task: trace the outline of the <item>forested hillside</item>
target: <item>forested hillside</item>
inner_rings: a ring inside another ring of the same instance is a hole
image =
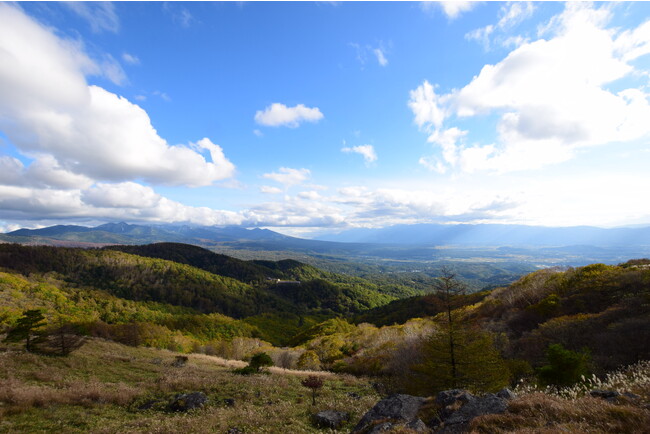
[[[650,260],[633,260],[616,266],[597,264],[568,270],[546,269],[527,275],[510,286],[477,293],[467,293],[465,284],[445,269],[429,294],[400,299],[382,292],[382,287],[359,278],[325,272],[296,261],[241,261],[191,246],[167,243],[147,246],[89,249],[0,245],[0,325],[5,331],[14,329],[29,309],[42,311],[48,328],[66,323],[80,334],[102,337],[131,345],[144,345],[244,359],[261,350],[270,353],[276,362],[291,367],[332,370],[349,373],[378,376],[387,390],[420,393],[442,387],[459,386],[487,390],[524,380],[542,384],[573,384],[583,375],[600,374],[650,358]],[[450,368],[448,342],[455,341],[458,365],[446,382],[438,382]],[[569,379],[560,379],[558,372],[570,372]]]
[[[243,261],[216,254],[195,246],[167,243],[127,248],[123,246],[104,250],[40,246],[0,245],[0,267],[6,271],[5,277],[20,287],[37,295],[33,304],[54,311],[60,310],[59,303],[49,299],[47,295],[30,288],[42,288],[41,282],[45,282],[58,292],[61,299],[76,300],[80,297],[129,301],[130,308],[139,311],[135,316],[121,315],[122,308],[111,309],[119,313],[114,318],[91,303],[84,314],[77,310],[72,315],[76,323],[97,319],[109,323],[125,323],[131,321],[149,322],[176,330],[188,330],[203,343],[212,333],[200,331],[201,327],[190,324],[206,322],[199,314],[209,314],[236,327],[227,336],[258,336],[279,344],[303,328],[333,316],[359,312],[394,300],[395,296],[381,292],[381,286],[360,279],[324,272],[296,261]],[[163,319],[151,315],[149,305],[153,302],[161,305],[155,310],[176,309],[174,316]],[[2,308],[6,319],[9,311],[14,319],[21,309],[8,300]],[[411,294],[407,288],[387,284],[386,292]],[[194,318],[178,317],[180,307]],[[123,249],[139,254],[123,253]],[[43,296],[39,305],[38,294]],[[245,318],[247,322],[234,321]]]

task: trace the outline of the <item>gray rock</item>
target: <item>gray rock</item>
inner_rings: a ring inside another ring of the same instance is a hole
[[[436,403],[442,407],[448,407],[458,403],[465,404],[477,398],[470,393],[465,390],[461,389],[452,389],[444,391],[438,393],[436,397]]]
[[[348,413],[330,410],[325,410],[327,411],[322,411],[313,415],[313,421],[316,426],[323,428],[328,428],[337,429],[341,427],[344,423],[348,421],[350,417]]]
[[[395,394],[381,400],[371,409],[366,413],[355,427],[353,431],[355,432],[363,430],[370,426],[373,421],[387,419],[399,422],[409,422],[417,418],[417,413],[426,400],[425,398],[402,394]]]
[[[509,400],[516,398],[517,395],[514,392],[507,388],[504,388],[499,391],[496,394],[497,397]]]
[[[385,423],[380,423],[372,427],[372,429],[367,433],[370,434],[376,434],[389,431],[396,426],[393,423],[389,422],[383,422]]]
[[[229,398],[225,398],[223,401],[226,406],[231,407],[235,406],[235,399]]]
[[[172,401],[169,405],[169,411],[184,412],[203,407],[207,403],[208,399],[204,393],[200,392],[192,392],[194,393],[176,395]]]
[[[624,392],[622,395],[627,398],[634,401],[642,399],[641,398],[641,396],[630,392]]]
[[[436,404],[440,407],[437,418],[429,422],[429,425],[433,427],[439,425],[444,420],[450,416],[461,407],[469,402],[476,400],[476,397],[467,391],[462,389],[453,389],[444,391],[438,393],[436,397]]]
[[[413,420],[406,424],[405,426],[409,429],[414,431],[418,433],[426,433],[430,432],[429,428],[426,425],[420,418]]]
[[[589,391],[591,396],[603,399],[610,401],[615,399],[621,396],[622,395],[618,392],[613,390],[604,390],[597,389]]]
[[[469,422],[476,417],[487,414],[497,414],[505,412],[508,406],[508,401],[493,394],[488,394],[480,398],[475,398],[464,405],[448,417],[444,419],[444,425],[446,426],[458,424],[464,424]]]

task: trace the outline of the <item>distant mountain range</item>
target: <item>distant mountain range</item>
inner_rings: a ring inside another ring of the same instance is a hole
[[[585,226],[569,227],[550,227],[497,224],[461,224],[451,225],[441,224],[416,224],[412,225],[399,225],[376,229],[355,229],[342,232],[338,234],[318,237],[318,239],[325,241],[369,243],[423,245],[490,246],[506,246],[535,247],[589,245],[587,246],[609,247],[650,246],[650,227],[632,228],[601,228]]]
[[[194,240],[229,241],[254,240],[285,240],[291,238],[266,229],[248,229],[237,227],[214,227],[179,225],[138,225],[121,222],[104,224],[93,228],[74,225],[59,225],[38,229],[21,229],[10,232],[4,235],[15,237],[41,237],[64,240],[100,243],[140,244],[145,242]]]
[[[303,239],[284,235],[267,229],[166,224],[155,225],[121,223],[106,223],[94,228],[74,225],[60,225],[38,229],[21,229],[0,235],[0,241],[34,245],[38,244],[74,247],[102,247],[108,245],[134,245],[167,242],[191,244],[222,252],[246,252],[245,259],[268,259],[267,252],[275,252],[275,258],[292,258],[302,260],[329,261],[336,265],[348,261],[394,267],[399,267],[403,270],[422,269],[412,263],[456,261],[483,263],[525,263],[537,266],[560,265],[582,265],[595,262],[616,263],[630,259],[650,256],[650,227],[606,229],[586,226],[557,228],[536,226],[485,224],[478,225],[466,224],[447,225],[439,224],[400,225],[377,229],[356,229],[313,239]],[[319,261],[320,267],[327,266]]]

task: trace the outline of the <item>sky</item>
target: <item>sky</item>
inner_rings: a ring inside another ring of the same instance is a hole
[[[421,223],[503,223],[550,226],[588,225],[606,227],[650,224],[650,87],[650,2],[454,2],[92,2],[0,3],[0,231],[64,224],[94,225],[112,221],[265,227],[287,234],[308,237],[355,228]]]

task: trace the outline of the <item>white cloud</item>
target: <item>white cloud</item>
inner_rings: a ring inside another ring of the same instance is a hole
[[[298,197],[302,199],[314,200],[318,200],[322,199],[322,196],[316,191],[313,190],[309,191],[304,191],[298,194]]]
[[[345,153],[357,153],[363,156],[364,159],[367,164],[376,161],[378,157],[372,145],[366,145],[355,146],[351,147],[344,147],[340,150]]]
[[[110,55],[107,54],[102,57],[101,65],[102,75],[112,82],[117,85],[123,85],[128,82],[126,75],[121,65]]]
[[[410,99],[408,104],[415,115],[415,122],[420,127],[430,124],[437,128],[441,126],[446,116],[444,105],[446,98],[436,95],[434,88],[428,81],[424,81],[417,89],[410,91]]]
[[[517,46],[523,44],[525,40],[522,36],[510,36],[504,37],[500,35],[508,31],[533,15],[535,8],[532,2],[508,2],[501,7],[499,12],[500,20],[494,25],[491,24],[467,33],[464,37],[469,40],[476,40],[482,43],[486,50],[490,48],[493,34],[499,34],[500,36],[496,38],[499,43],[504,46]]]
[[[253,132],[254,135],[258,137],[262,137],[263,135],[263,133],[258,129],[254,129]]]
[[[252,226],[291,227],[335,227],[345,225],[345,217],[339,208],[323,202],[306,201],[300,198],[294,197],[288,197],[282,202],[269,202],[258,205],[250,209],[243,213],[247,225]]]
[[[34,162],[29,165],[24,175],[27,181],[24,185],[44,186],[59,189],[65,189],[69,190],[83,188],[87,188],[92,185],[93,181],[88,177],[84,175],[76,174],[61,167],[57,160],[50,155],[39,155]]]
[[[279,173],[275,172],[262,175],[263,178],[270,179],[274,181],[284,185],[286,187],[288,187],[302,183],[310,177],[310,171],[304,168],[296,169],[283,167],[279,169]]]
[[[376,48],[372,50],[377,59],[378,63],[382,66],[386,66],[388,65],[388,61],[386,57],[385,58],[385,54],[381,48]]]
[[[23,220],[61,219],[72,220],[119,220],[167,223],[176,222],[187,222],[204,225],[238,225],[243,223],[244,219],[241,214],[229,211],[215,210],[204,207],[191,207],[168,199],[157,194],[151,188],[131,182],[112,184],[99,184],[89,189],[59,190],[48,188],[43,189],[0,185],[0,219]]]
[[[92,188],[87,190],[82,193],[82,197],[84,202],[89,205],[100,208],[150,208],[159,202],[163,198],[154,192],[151,188],[132,182],[126,182],[117,184],[98,184]]]
[[[63,4],[69,8],[78,15],[86,20],[90,25],[93,32],[98,33],[105,31],[116,33],[119,31],[120,25],[119,19],[115,11],[115,5],[111,2],[64,2]]]
[[[0,156],[0,185],[21,185],[24,183],[23,178],[24,166],[22,162],[15,158],[7,156]]]
[[[159,97],[165,101],[170,103],[171,99],[167,93],[157,90],[153,92],[153,94]]]
[[[257,111],[254,118],[257,123],[261,125],[277,127],[278,126],[287,126],[291,128],[297,128],[302,121],[312,122],[316,122],[324,117],[318,107],[309,108],[302,104],[290,107],[280,103],[274,103],[261,111]]]
[[[435,129],[430,135],[427,141],[436,144],[441,147],[442,153],[443,161],[433,156],[428,156],[420,158],[419,163],[428,169],[442,174],[447,171],[446,163],[454,167],[459,160],[459,146],[458,141],[466,136],[467,132],[455,127],[443,130]]]
[[[49,155],[51,168],[98,180],[123,181],[142,179],[148,182],[175,185],[202,186],[233,176],[235,167],[225,157],[221,148],[205,138],[196,144],[171,146],[156,133],[146,112],[137,105],[98,86],[88,86],[84,74],[100,72],[101,68],[82,51],[79,45],[59,38],[14,7],[0,3],[0,86],[0,129],[23,154]],[[210,155],[212,161],[207,161],[204,153]]]
[[[384,67],[388,65],[388,60],[386,56],[386,50],[383,45],[385,45],[381,41],[378,48],[368,44],[364,45],[357,43],[349,43],[348,45],[354,48],[356,53],[356,58],[363,68],[367,62],[369,57],[375,57],[379,65]],[[389,47],[391,45],[389,42]]]
[[[283,190],[277,187],[267,186],[261,186],[259,191],[265,194],[279,194],[283,193]]]
[[[440,161],[441,160],[434,156],[422,156],[418,161],[418,163],[427,169],[438,173],[443,174],[447,172],[447,167],[444,162]]]
[[[467,12],[471,10],[476,6],[478,2],[474,1],[463,1],[459,0],[457,1],[452,1],[428,2],[422,2],[423,8],[426,10],[431,9],[432,5],[437,4],[441,7],[446,16],[451,20],[458,18],[462,13]]]
[[[127,63],[133,65],[138,65],[140,64],[140,60],[137,56],[124,52],[122,55],[122,59]]]
[[[459,90],[437,96],[427,81],[411,93],[409,104],[420,127],[431,134],[429,140],[441,146],[445,162],[451,166],[458,164],[465,171],[489,170],[500,172],[533,169],[571,159],[578,148],[639,139],[650,135],[650,106],[645,89],[632,87],[619,91],[610,91],[608,84],[630,76],[636,71],[626,60],[626,56],[643,45],[643,26],[617,36],[616,31],[606,27],[608,13],[607,9],[594,9],[582,3],[568,3],[565,12],[552,20],[546,31],[552,33],[552,37],[522,44],[496,65],[485,65],[469,84]],[[435,136],[454,115],[459,119],[484,116],[497,113],[499,121],[495,129],[499,138],[495,143],[453,147]],[[618,37],[625,40],[617,45]]]

